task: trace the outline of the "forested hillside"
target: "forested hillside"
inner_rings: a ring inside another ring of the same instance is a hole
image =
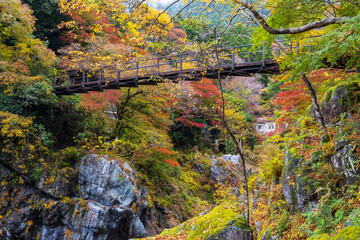
[[[0,0],[0,239],[90,239],[184,239],[264,240],[287,239],[360,239],[360,83],[359,79],[360,65],[360,2],[345,0],[335,1],[319,0],[209,1],[175,1],[166,4],[142,1],[103,0]]]

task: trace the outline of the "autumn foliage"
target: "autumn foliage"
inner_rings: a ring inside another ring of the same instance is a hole
[[[210,125],[217,125],[218,114],[221,107],[220,92],[217,87],[212,80],[205,78],[198,82],[192,82],[188,84],[184,84],[185,91],[177,97],[175,104],[176,109],[182,110],[179,114],[180,116],[175,120],[185,125],[190,127],[192,126],[196,127],[201,128],[205,126],[205,124]],[[202,120],[202,122],[196,122],[196,119]]]

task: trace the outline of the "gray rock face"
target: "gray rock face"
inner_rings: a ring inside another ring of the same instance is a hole
[[[74,240],[112,240],[127,240],[131,238],[146,237],[148,234],[141,220],[141,211],[134,212],[131,206],[136,203],[139,209],[146,208],[146,201],[142,198],[146,197],[147,190],[137,191],[134,171],[126,164],[121,165],[114,161],[110,161],[95,155],[90,155],[83,158],[78,166],[78,174],[72,175],[71,181],[63,182],[59,180],[49,185],[44,184],[44,179],[40,180],[35,187],[21,187],[22,191],[14,196],[15,200],[9,204],[5,210],[8,215],[3,223],[0,222],[0,239],[36,239],[38,235],[40,240],[63,240],[70,236]],[[10,171],[0,166],[0,175],[8,175]],[[77,180],[74,176],[78,176]]]
[[[346,112],[347,108],[351,106],[359,100],[357,96],[352,93],[359,90],[359,85],[351,83],[347,85],[338,85],[332,89],[328,90],[325,96],[320,105],[323,115],[325,123],[335,122],[339,120],[340,114]]]
[[[169,228],[174,227],[174,223],[170,220],[172,219],[171,212],[166,209],[160,205],[158,204],[160,203],[155,202],[154,206],[150,208],[148,207],[144,207],[139,214],[141,223],[142,223],[147,231],[147,233],[151,236],[155,235],[161,232],[165,228]]]
[[[335,90],[328,91],[323,102],[321,104],[321,108],[324,118],[324,122],[328,123],[332,121],[342,113],[345,112],[346,108],[348,104],[348,100],[347,97],[349,94],[348,90],[345,87],[339,86],[334,89]]]
[[[223,182],[225,178],[229,175],[229,173],[224,167],[220,166],[217,165],[218,161],[216,158],[212,158],[211,161],[210,173],[211,179],[215,181],[216,182]]]
[[[218,234],[217,235],[210,238],[209,240],[251,240],[253,239],[251,230],[245,229],[240,228],[236,226],[231,226],[223,230]]]
[[[266,230],[265,232],[261,238],[261,240],[274,240],[279,238],[276,236],[270,236]]]
[[[231,163],[235,165],[235,164],[239,164],[240,162],[240,155],[225,155],[221,157],[222,159],[226,161],[230,161]]]
[[[45,182],[45,178],[47,177],[43,176],[36,184],[36,186],[43,191],[56,198],[60,198],[62,196],[70,196],[74,194],[75,192],[77,181],[77,173],[75,169],[71,168],[65,168],[60,170],[59,178],[58,176],[53,182],[48,185]]]
[[[300,164],[300,159],[296,157],[293,157],[291,153],[288,150],[285,155],[284,164],[282,175],[280,181],[282,188],[283,195],[286,201],[286,202],[290,204],[292,210],[302,210],[305,206],[311,199],[311,194],[305,185],[302,179],[302,176],[298,176],[296,172],[298,167]]]
[[[220,158],[220,162],[216,157],[212,157],[211,160],[210,175],[213,181],[214,180],[216,182],[224,182],[224,180],[230,176],[231,172],[226,169],[222,166],[221,160],[223,160],[225,162],[231,162],[231,164],[235,165],[239,164],[240,155],[225,155]]]
[[[84,211],[84,207],[77,203],[71,207],[62,220],[63,225],[59,226],[55,224],[47,224],[42,227],[41,232],[41,239],[45,240],[48,239],[64,239],[60,237],[69,234],[73,240],[90,239],[109,239],[109,236],[122,234],[123,238],[117,238],[127,240],[133,231],[132,224],[134,220],[134,215],[131,209],[124,209],[104,206],[90,201],[85,207],[87,211]]]
[[[115,205],[127,208],[131,206],[131,204],[137,201],[137,196],[135,192],[135,181],[134,172],[128,164],[124,164],[122,168],[114,161],[109,161],[104,158],[98,158],[97,155],[89,155],[84,157],[79,166],[79,176],[81,197],[85,199],[94,201],[106,206],[110,206]]]
[[[298,169],[304,164],[308,164],[315,163],[319,161],[331,161],[332,167],[338,171],[343,177],[344,184],[352,184],[357,182],[360,177],[360,170],[356,167],[359,163],[359,159],[354,153],[354,149],[353,145],[343,139],[336,141],[334,153],[330,156],[324,156],[324,152],[314,152],[311,156],[311,162],[305,163],[301,158],[292,156],[292,155],[288,150],[285,155],[283,170],[280,182],[282,186],[282,192],[286,202],[290,204],[292,210],[305,210],[314,207],[321,191],[315,194],[316,187],[312,186],[311,181],[304,182],[303,179],[304,176],[299,174]]]
[[[11,174],[10,170],[1,165],[0,166],[0,179],[5,179],[7,177]]]
[[[359,160],[354,153],[354,150],[353,145],[344,140],[341,140],[336,143],[335,148],[335,152],[331,157],[331,159],[332,167],[344,175],[345,182],[348,184],[352,184],[356,182],[359,178],[360,171],[357,167]]]
[[[346,112],[349,107],[351,107],[356,103],[360,102],[360,94],[356,92],[360,90],[360,89],[357,83],[352,83],[345,85],[339,85],[335,87],[328,90],[325,95],[320,104],[321,111],[326,124],[338,122],[341,119],[339,118],[341,114]],[[312,104],[309,109],[308,114],[315,118]]]

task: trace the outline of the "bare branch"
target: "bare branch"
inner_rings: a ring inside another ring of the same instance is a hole
[[[360,5],[358,1],[356,0],[357,1],[345,0],[347,2],[354,5],[358,8],[360,9]]]

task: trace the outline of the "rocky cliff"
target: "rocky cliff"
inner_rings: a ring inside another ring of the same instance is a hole
[[[158,207],[149,207],[146,200],[147,190],[136,185],[135,173],[129,165],[115,160],[109,160],[93,154],[83,157],[74,169],[68,168],[61,171],[59,176],[51,181],[45,176],[33,184],[27,182],[10,184],[18,176],[5,166],[0,166],[0,176],[3,182],[1,187],[0,230],[0,239],[39,239],[46,240],[65,239],[92,240],[109,239],[126,240],[132,238],[144,237],[151,233],[156,233],[156,226],[161,222],[159,218],[164,218],[165,213]]]

